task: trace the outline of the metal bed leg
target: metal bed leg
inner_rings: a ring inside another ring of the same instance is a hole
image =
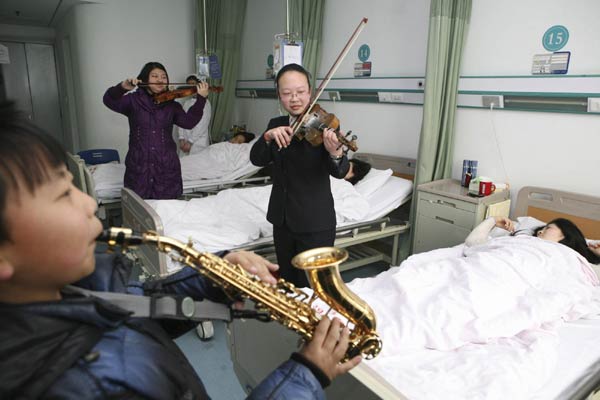
[[[398,261],[398,254],[399,250],[398,246],[399,240],[399,233],[398,233],[394,235],[392,251],[391,264],[391,265],[396,266]]]

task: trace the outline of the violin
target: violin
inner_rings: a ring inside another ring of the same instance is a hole
[[[350,135],[351,131],[348,132],[344,138],[339,131],[340,122],[334,114],[329,114],[316,103],[335,72],[368,21],[368,18],[363,18],[340,53],[318,88],[314,97],[307,109],[297,119],[292,126],[294,136],[300,140],[306,138],[313,146],[317,146],[323,143],[322,131],[326,128],[332,129],[336,132],[337,140],[355,153],[358,149],[356,142],[356,134],[349,139],[345,138]]]
[[[194,85],[182,84],[186,86],[177,89],[169,90],[160,93],[154,94],[152,96],[155,104],[159,104],[179,98],[191,96],[197,94],[197,86]],[[209,86],[209,92],[220,93],[224,90],[222,86]],[[143,84],[141,82],[138,86],[148,86],[151,84]],[[178,83],[174,83],[171,85],[183,85]]]
[[[349,138],[351,130],[344,136],[340,133],[340,121],[333,113],[327,113],[325,109],[321,108],[319,104],[314,104],[310,110],[303,115],[302,121],[294,131],[294,135],[300,140],[305,139],[315,147],[323,143],[323,130],[328,128],[334,130],[338,140],[341,144],[346,146],[355,153],[358,149],[356,143],[357,135],[353,135]],[[302,119],[299,117],[298,122]]]

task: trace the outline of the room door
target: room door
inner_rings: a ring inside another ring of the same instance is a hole
[[[0,100],[11,100],[16,103],[16,107],[37,125],[56,138],[60,143],[64,143],[55,59],[53,45],[44,44],[0,41],[0,44],[6,47],[0,60]]]

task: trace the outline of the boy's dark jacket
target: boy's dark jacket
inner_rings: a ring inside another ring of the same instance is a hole
[[[157,321],[144,318],[130,318],[128,312],[101,299],[65,294],[62,301],[33,303],[18,305],[0,303],[0,399],[23,399],[53,398],[68,399],[144,398],[153,399],[203,399],[208,397],[199,377],[167,332],[174,334],[185,332],[194,326],[180,323],[161,326]],[[195,293],[211,300],[223,301],[223,294],[188,267],[169,278],[133,287],[126,284],[131,267],[124,257],[107,254],[96,254],[96,272],[76,285],[90,290],[138,293],[144,292]],[[287,395],[299,395],[296,390],[303,387],[301,398],[322,397],[322,388],[307,368],[290,360],[277,370],[250,395],[254,398],[263,398],[261,393],[273,395],[272,387],[279,386],[286,389]]]

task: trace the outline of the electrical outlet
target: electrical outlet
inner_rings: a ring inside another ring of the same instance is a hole
[[[588,107],[587,111],[590,112],[600,113],[600,98],[588,98]]]
[[[482,103],[483,107],[489,108],[493,105],[494,108],[502,108],[503,106],[501,98],[501,96],[482,96]]]
[[[390,102],[392,101],[391,94],[390,92],[378,92],[378,96],[379,102]]]
[[[402,93],[394,92],[392,92],[391,95],[391,102],[400,103],[404,100],[403,99]]]

